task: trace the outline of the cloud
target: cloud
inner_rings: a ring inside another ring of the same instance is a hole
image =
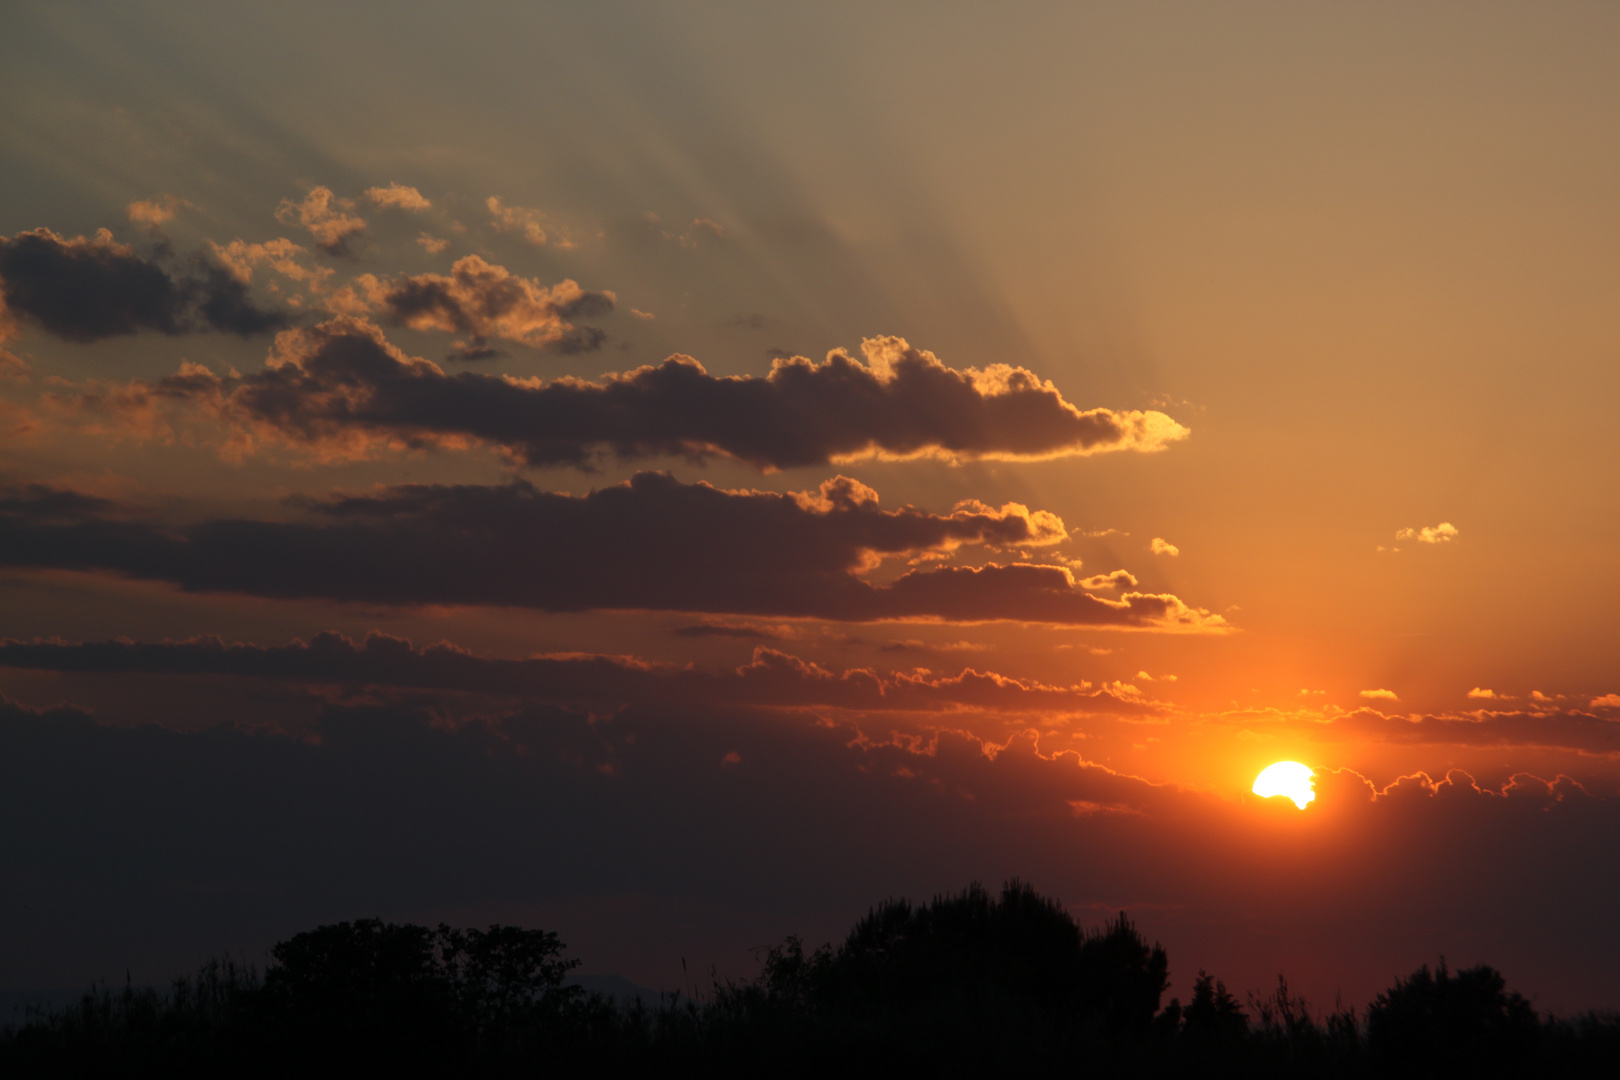
[[[1116,590],[1124,588],[1135,588],[1138,584],[1138,580],[1127,571],[1121,569],[1105,574],[1092,575],[1082,579],[1077,583],[1083,588],[1089,590]]]
[[[490,196],[485,203],[497,231],[521,235],[528,242],[537,246],[544,246],[549,241],[544,225],[545,218],[536,210],[507,206],[498,197]]]
[[[1150,550],[1153,554],[1173,557],[1178,556],[1180,552],[1178,547],[1158,537],[1153,537],[1150,543]]]
[[[324,186],[318,186],[311,189],[299,204],[284,198],[276,211],[276,219],[285,224],[297,224],[308,230],[321,250],[333,255],[349,255],[348,241],[366,229],[365,220],[346,212],[345,200],[337,200],[332,191]]]
[[[750,622],[734,622],[719,620],[710,620],[676,627],[670,631],[676,636],[690,638],[721,637],[763,641],[783,640],[795,636],[787,626],[773,626]]]
[[[1435,526],[1425,526],[1420,529],[1406,528],[1397,531],[1394,537],[1398,540],[1414,540],[1426,544],[1443,544],[1452,542],[1460,535],[1458,529],[1449,522],[1442,522]]]
[[[152,200],[131,202],[127,207],[127,214],[132,223],[156,229],[174,218],[179,208],[193,206],[187,201],[171,194]]]
[[[603,315],[613,310],[616,300],[614,293],[586,291],[570,278],[548,288],[534,280],[520,277],[473,254],[453,262],[450,275],[424,274],[381,281],[367,274],[360,280],[368,300],[394,322],[421,331],[431,330],[471,334],[475,346],[490,338],[502,338],[534,348],[575,354],[599,348],[606,337],[601,330],[573,325],[569,320]]]
[[[65,238],[44,227],[0,239],[0,281],[6,315],[14,321],[33,324],[62,339],[83,343],[149,329],[174,336],[207,328],[247,336],[287,326],[285,315],[259,308],[248,295],[243,281],[225,266],[199,260],[179,279],[161,266],[136,254],[133,248],[115,241],[110,231],[101,228],[94,237]]]
[[[1493,690],[1476,686],[1468,692],[1466,696],[1471,699],[1491,700],[1499,697]]]
[[[432,208],[432,202],[424,197],[416,188],[395,183],[391,183],[388,187],[370,187],[364,193],[365,197],[378,206],[409,211],[423,211]]]
[[[239,281],[245,285],[251,282],[256,267],[266,265],[288,279],[309,285],[311,292],[319,292],[325,281],[335,272],[329,268],[311,269],[296,261],[296,256],[303,254],[305,249],[284,237],[260,243],[249,243],[237,238],[223,247],[211,241],[209,246],[216,260]]]
[[[1591,708],[1616,709],[1620,709],[1620,694],[1611,693],[1602,696],[1593,698],[1590,703]]]
[[[1608,718],[1577,709],[1499,710],[1484,709],[1458,713],[1391,715],[1366,705],[1350,712],[1325,715],[1315,710],[1296,713],[1277,712],[1262,718],[1250,713],[1235,713],[1223,719],[1230,724],[1254,724],[1257,719],[1282,726],[1290,735],[1324,743],[1421,745],[1427,746],[1515,747],[1567,750],[1596,755],[1620,755],[1620,719]]]
[[[419,233],[416,242],[430,255],[440,254],[450,246],[450,241],[424,231]]]
[[[837,672],[768,647],[756,647],[750,664],[710,673],[686,666],[652,664],[632,658],[591,655],[542,656],[518,661],[481,657],[445,643],[415,650],[409,641],[374,633],[360,643],[328,631],[310,640],[279,647],[229,644],[212,637],[161,643],[108,642],[72,644],[0,640],[0,667],[80,673],[191,675],[226,675],[304,684],[347,684],[484,694],[585,707],[622,706],[634,703],[791,707],[826,706],[862,712],[937,712],[969,710],[1042,714],[1047,717],[1085,713],[1135,715],[1155,711],[1158,706],[1083,685],[1055,686],[967,668],[955,676],[853,669]]]
[[[1385,689],[1360,690],[1360,696],[1369,699],[1398,700],[1398,695],[1393,691]]]
[[[326,458],[358,457],[397,447],[495,445],[525,465],[590,467],[596,454],[609,451],[621,459],[722,454],[768,469],[819,465],[868,457],[1037,458],[1120,450],[1154,451],[1187,433],[1166,416],[1095,409],[1083,413],[1028,373],[995,375],[946,368],[930,355],[907,348],[885,361],[896,338],[867,343],[871,367],[836,351],[822,364],[799,358],[776,362],[767,377],[711,377],[697,361],[683,356],[596,381],[568,377],[547,381],[468,373],[451,376],[430,361],[408,357],[365,320],[343,317],[281,334],[263,372],[209,383],[174,378],[130,385],[123,397],[147,409],[154,399],[200,404],[244,429],[238,447],[267,439],[310,447]],[[488,332],[533,342],[574,332],[558,320],[577,312],[571,288],[509,309],[510,322],[494,322],[478,288],[492,281],[496,295],[516,289],[526,297],[534,287],[471,256],[464,279],[424,275],[372,289],[407,324]]]
[[[1107,600],[1083,591],[1066,568],[1019,564],[910,570],[881,585],[861,576],[882,559],[976,544],[999,548],[1058,542],[1064,535],[1059,518],[1012,502],[996,510],[970,502],[943,516],[908,508],[882,511],[871,488],[843,477],[825,482],[817,493],[783,494],[680,484],[664,473],[639,473],[632,480],[577,496],[543,492],[521,481],[495,487],[410,485],[310,502],[304,515],[292,520],[216,519],[178,526],[102,514],[64,524],[19,505],[0,515],[0,560],[11,566],[101,571],[172,583],[188,590],[398,604],[498,605],[556,611],[651,610],[868,621],[913,619],[968,623],[995,621],[1189,630],[1219,629],[1225,620],[1167,594],[1131,593]]]

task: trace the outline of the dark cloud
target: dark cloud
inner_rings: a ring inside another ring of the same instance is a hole
[[[1620,754],[1620,719],[1605,718],[1586,711],[1571,709],[1539,711],[1480,711],[1447,715],[1422,715],[1411,717],[1384,714],[1372,709],[1360,709],[1319,726],[1318,738],[1365,739],[1408,744],[1547,747],[1579,750],[1597,754]]]
[[[1543,1007],[1616,1005],[1612,963],[1620,942],[1611,906],[1620,868],[1604,855],[1620,837],[1620,803],[1590,796],[1567,778],[1516,777],[1496,788],[1455,771],[1439,782],[1419,774],[1379,790],[1354,773],[1322,771],[1311,811],[1232,801],[1122,775],[1070,753],[1046,753],[1031,736],[989,745],[963,732],[892,740],[795,712],[642,704],[606,717],[536,704],[460,723],[407,707],[326,707],[310,738],[215,727],[192,733],[102,725],[70,707],[38,712],[0,702],[0,875],[0,962],[20,985],[67,985],[134,967],[137,978],[159,980],[212,950],[258,947],[319,922],[372,914],[423,921],[521,921],[558,930],[587,964],[660,986],[678,982],[681,956],[737,974],[751,967],[747,948],[794,931],[825,941],[884,895],[924,896],[968,882],[1022,876],[1090,922],[1124,907],[1169,950],[1176,994],[1205,966],[1239,989],[1272,987],[1280,970],[1320,1007],[1337,991],[1357,1005],[1399,973],[1444,953],[1454,964],[1493,962]],[[628,935],[647,943],[632,956],[619,944]]]
[[[1156,705],[1087,686],[1053,686],[967,669],[954,676],[855,669],[837,672],[773,649],[758,647],[749,665],[710,673],[684,666],[649,664],[632,658],[578,655],[511,660],[481,657],[443,643],[416,650],[408,641],[375,633],[359,644],[329,631],[279,648],[225,643],[215,637],[154,644],[119,641],[72,644],[0,640],[0,667],[80,673],[227,675],[305,683],[355,684],[510,696],[567,705],[599,706],[638,703],[681,703],[698,705],[827,706],[864,712],[974,710],[1061,715],[1101,713],[1136,715],[1156,710]]]
[[[932,356],[891,337],[866,342],[866,364],[838,351],[819,363],[801,358],[776,361],[767,377],[711,377],[698,362],[684,355],[595,382],[570,377],[547,382],[465,372],[449,376],[434,363],[406,356],[373,324],[347,317],[283,334],[264,372],[202,384],[171,380],[131,385],[128,399],[143,408],[156,395],[202,403],[256,436],[307,445],[324,454],[355,455],[390,446],[494,444],[526,464],[586,466],[603,450],[627,459],[659,455],[727,455],[767,469],[814,465],[872,455],[903,457],[930,454],[953,458],[1037,458],[1125,449],[1156,451],[1188,432],[1161,412],[1080,411],[1026,370],[998,365],[983,371],[949,369]],[[447,279],[426,275],[377,293],[406,324],[522,339],[527,330],[467,315],[467,303],[449,298]],[[559,332],[546,314],[534,342],[549,341]]]
[[[176,336],[205,328],[248,336],[287,326],[286,316],[256,306],[242,281],[217,264],[199,259],[185,276],[175,277],[161,265],[137,255],[132,247],[117,243],[107,229],[92,237],[63,238],[45,227],[0,240],[0,282],[6,310],[13,316],[69,341],[88,342],[145,329]]]
[[[726,637],[761,641],[782,640],[785,635],[777,628],[750,623],[705,622],[674,627],[670,632],[676,636],[689,638]]]
[[[680,484],[664,473],[640,473],[633,480],[578,496],[543,492],[522,481],[496,487],[410,485],[310,503],[299,520],[216,519],[178,527],[101,515],[67,523],[42,518],[22,505],[0,515],[0,565],[107,571],[173,583],[188,590],[400,604],[470,604],[530,607],[553,611],[660,610],[857,620],[924,619],[969,622],[1004,620],[1072,625],[1199,628],[1219,627],[1223,620],[1167,594],[1128,593],[1110,601],[1083,591],[1065,568],[1022,564],[912,570],[883,585],[860,576],[878,559],[977,544],[1012,548],[1059,541],[1066,535],[1056,516],[1010,503],[998,510],[968,502],[947,515],[879,508],[875,491],[843,476],[823,483],[819,492],[790,495]]]

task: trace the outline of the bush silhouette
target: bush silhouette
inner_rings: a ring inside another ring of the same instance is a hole
[[[373,919],[326,926],[297,935],[273,948],[276,963],[267,974],[263,991],[265,1015],[297,1055],[351,1066],[435,1062],[447,1068],[456,1061],[516,1050],[524,1036],[583,992],[562,984],[578,961],[561,959],[563,946],[556,934],[497,925],[486,931],[390,924]]]
[[[1518,994],[1506,991],[1504,976],[1486,964],[1450,973],[1443,959],[1433,974],[1426,965],[1378,996],[1368,1009],[1368,1046],[1376,1059],[1426,1071],[1469,1072],[1485,1067],[1495,1068],[1527,1058],[1533,1050],[1539,1030],[1538,1019],[1527,1001]]]
[[[996,897],[978,885],[920,906],[905,900],[884,901],[857,923],[841,946],[807,953],[795,937],[766,952],[761,978],[752,984],[722,988],[716,1003],[742,1027],[795,1043],[808,1058],[833,1066],[944,1075],[1027,1062],[1032,1068],[1111,1049],[1149,1032],[1168,979],[1164,950],[1147,944],[1124,915],[1094,933],[1084,933],[1061,905],[1015,879]]]

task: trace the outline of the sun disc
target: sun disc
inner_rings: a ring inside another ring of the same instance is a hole
[[[1269,766],[1258,775],[1251,790],[1256,794],[1268,798],[1279,795],[1289,797],[1302,811],[1316,796],[1312,786],[1313,770],[1299,762],[1283,761]]]

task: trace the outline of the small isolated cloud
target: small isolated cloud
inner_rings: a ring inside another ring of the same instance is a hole
[[[1153,554],[1175,557],[1179,555],[1179,548],[1160,537],[1153,537],[1150,543],[1150,549]]]
[[[441,238],[422,230],[415,241],[429,254],[437,255],[449,247],[450,243],[448,239]]]
[[[1590,704],[1593,708],[1616,709],[1620,709],[1620,694],[1614,693],[1610,693],[1593,699]]]
[[[1499,695],[1491,689],[1478,687],[1476,686],[1467,693],[1467,697],[1471,699],[1486,700],[1494,700],[1499,699]]]
[[[1110,573],[1093,575],[1080,579],[1079,584],[1083,589],[1095,591],[1100,590],[1114,590],[1127,587],[1134,588],[1138,586],[1138,580],[1126,570],[1117,570]]]
[[[531,244],[542,246],[548,242],[548,235],[544,226],[544,219],[538,210],[507,206],[498,197],[490,196],[485,203],[497,231],[520,235]]]
[[[633,317],[639,320],[653,320],[655,317],[653,313],[634,308],[630,308],[630,313]]]
[[[174,218],[180,206],[189,207],[190,203],[173,195],[165,195],[156,199],[129,203],[127,210],[129,220],[133,223],[156,229]]]
[[[373,187],[366,190],[364,194],[371,202],[380,207],[412,211],[423,211],[431,208],[432,203],[413,187],[392,183],[387,187]]]
[[[1381,689],[1360,690],[1360,696],[1367,699],[1377,699],[1393,701],[1398,700],[1398,696],[1393,690]]]
[[[1436,545],[1450,543],[1459,536],[1459,530],[1449,522],[1442,522],[1434,526],[1425,526],[1420,529],[1404,528],[1397,531],[1394,537],[1398,540],[1414,540],[1420,543]]]
[[[366,229],[365,220],[347,213],[346,200],[337,200],[331,190],[321,185],[311,189],[299,204],[284,198],[276,211],[277,220],[290,225],[296,224],[308,230],[314,238],[318,247],[329,254],[344,255],[349,253],[348,240]]]
[[[702,229],[712,233],[715,237],[719,237],[723,236],[725,231],[723,226],[716,222],[707,218],[699,217],[693,219],[692,227],[696,229]]]

